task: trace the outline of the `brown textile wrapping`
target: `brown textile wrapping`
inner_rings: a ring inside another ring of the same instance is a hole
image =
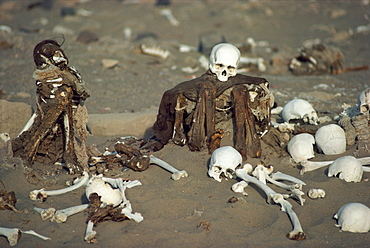
[[[188,100],[199,103],[198,102],[200,95],[199,89],[203,88],[202,86],[205,82],[213,84],[215,91],[215,98],[219,96],[227,89],[233,86],[243,84],[254,84],[258,85],[267,82],[265,78],[254,77],[238,74],[234,77],[230,77],[225,83],[218,80],[216,75],[209,70],[207,72],[198,78],[183,82],[174,87],[163,94],[156,121],[153,126],[154,134],[157,140],[159,140],[165,146],[172,137],[174,126],[177,101],[179,94],[183,94]]]

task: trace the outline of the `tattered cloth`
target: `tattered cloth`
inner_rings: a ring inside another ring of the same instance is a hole
[[[265,78],[254,77],[238,74],[235,76],[229,78],[226,82],[222,82],[218,80],[216,74],[214,74],[208,69],[207,72],[201,76],[195,79],[183,82],[179,84],[173,88],[165,92],[163,96],[160,104],[156,122],[154,123],[153,128],[155,137],[159,140],[162,145],[166,145],[172,137],[175,119],[176,106],[178,96],[181,92],[187,99],[196,103],[198,99],[198,93],[200,89],[205,82],[211,82],[216,88],[216,97],[219,97],[223,92],[229,88],[237,85],[248,84],[248,85],[253,84],[257,85],[268,82]]]

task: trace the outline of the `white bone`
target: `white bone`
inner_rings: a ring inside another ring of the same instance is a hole
[[[49,196],[58,195],[63,194],[69,192],[86,185],[89,179],[89,176],[87,172],[83,172],[83,176],[75,182],[75,184],[69,187],[62,189],[46,191],[44,188],[39,190],[34,190],[30,192],[29,197],[32,200],[37,200],[37,196],[40,194],[44,197],[42,198],[46,198]]]
[[[293,226],[293,230],[290,232],[288,234],[289,239],[293,239],[300,240],[299,237],[304,237],[305,235],[297,215],[296,214],[292,209],[292,205],[287,201],[283,198],[281,194],[275,194],[270,198],[276,203],[281,205],[281,209],[282,211],[287,213],[291,221]]]
[[[85,241],[90,242],[94,239],[97,233],[97,232],[93,230],[94,224],[90,219],[87,224],[87,226],[84,239]]]
[[[114,207],[118,206],[122,202],[123,198],[123,196],[119,189],[113,189],[110,184],[104,182],[103,178],[102,180],[102,175],[97,175],[99,176],[92,176],[87,184],[85,192],[87,199],[89,199],[89,196],[93,193],[97,193],[100,197],[101,195],[102,206],[111,205]]]
[[[304,233],[299,220],[296,214],[292,209],[292,205],[287,201],[284,199],[283,195],[279,194],[278,194],[269,187],[257,179],[251,176],[249,176],[245,169],[237,169],[236,171],[236,175],[240,178],[248,182],[249,183],[253,183],[261,189],[263,190],[267,197],[267,202],[270,203],[275,202],[273,203],[280,204],[281,206],[281,211],[282,211],[286,212],[289,216],[293,226],[293,230],[288,234],[290,239],[296,239],[296,237],[304,236]]]
[[[302,175],[306,172],[312,171],[329,165],[333,163],[335,161],[302,161],[301,164],[302,168],[300,172],[301,176]],[[357,158],[357,160],[361,163],[364,172],[370,172],[370,167],[364,166],[365,165],[370,164],[370,157],[364,157],[362,158]]]
[[[273,167],[271,166],[268,168],[261,164],[258,164],[255,168],[252,173],[252,175],[259,179],[262,183],[266,184],[266,180],[268,177],[268,175],[272,173],[273,169]]]
[[[310,103],[308,101],[301,99],[294,99],[290,101],[283,107],[281,114],[285,122],[289,122],[291,120],[297,119],[301,119],[305,122],[313,125],[317,125],[319,120],[317,114],[317,113]]]
[[[33,114],[24,127],[20,132],[18,135],[18,137],[24,132],[28,130],[33,124],[37,116],[36,113],[33,113]]]
[[[258,70],[262,72],[266,71],[266,65],[264,63],[264,59],[261,57],[254,58],[250,57],[240,57],[240,63],[248,64],[252,64],[257,66]]]
[[[288,143],[287,149],[289,153],[296,163],[307,160],[314,157],[314,153],[313,146],[315,143],[315,139],[313,135],[306,133],[302,133],[292,137],[292,138]]]
[[[24,231],[20,230],[21,232],[22,233],[31,235],[35,236],[44,240],[50,240],[51,238],[41,235],[32,230]]]
[[[55,214],[56,210],[55,208],[50,208],[44,209],[36,207],[34,207],[34,210],[38,212],[38,214],[39,212],[42,219],[43,220],[45,220],[52,217]]]
[[[173,15],[171,9],[162,9],[160,13],[161,13],[161,15],[165,16],[170,23],[174,26],[178,26],[180,23]]]
[[[362,113],[368,113],[370,109],[370,88],[366,88],[368,89],[363,90],[359,96],[358,100],[359,110]]]
[[[292,182],[298,184],[305,185],[307,184],[303,181],[290,175],[288,175],[279,171],[272,173],[270,177],[275,180],[279,180]]]
[[[249,186],[247,185],[249,184],[245,181],[243,180],[239,182],[232,185],[232,191],[237,193],[241,193],[246,196],[248,195],[248,193],[244,191],[245,187]]]
[[[132,213],[132,209],[130,201],[126,198],[125,193],[126,188],[131,188],[137,186],[142,185],[140,181],[136,180],[125,182],[120,178],[115,179],[102,177],[103,181],[110,183],[113,187],[115,187],[119,189],[122,195],[122,201],[120,205],[122,209],[121,213],[126,215],[129,219],[133,219],[137,223],[141,222],[144,218],[143,217],[140,213],[134,212],[136,213]]]
[[[306,172],[312,171],[329,165],[334,162],[332,161],[324,161],[320,162],[314,161],[301,161],[301,165],[302,167],[300,171],[301,176],[302,175]]]
[[[184,170],[182,170],[180,171],[175,168],[166,162],[158,158],[153,156],[154,155],[150,155],[150,163],[156,164],[166,170],[172,173],[172,174],[171,178],[174,180],[178,180],[183,177],[188,177],[188,173]]]
[[[326,192],[322,189],[310,189],[308,192],[308,196],[312,199],[320,198],[324,198],[326,196]]]
[[[334,225],[337,227],[341,227],[341,230],[350,232],[359,233],[367,233],[370,229],[370,208],[365,205],[361,203],[349,203],[342,206],[339,210],[333,217],[338,220],[338,224]]]
[[[180,44],[179,47],[179,51],[183,53],[188,52],[194,51],[198,51],[198,48],[196,47],[183,44]]]
[[[283,194],[284,199],[291,198],[298,200],[301,206],[303,206],[305,201],[305,199],[303,197],[305,194],[299,187],[301,187],[301,185],[293,185],[291,191],[291,193],[289,194]],[[294,187],[298,187],[299,188],[293,188]]]
[[[223,175],[226,180],[232,178],[236,168],[238,166],[242,163],[242,157],[240,153],[234,148],[230,146],[222,146],[224,147],[217,148],[212,154],[209,165],[208,175],[216,180],[216,181],[221,182],[222,180],[221,175]]]
[[[85,210],[88,206],[89,208],[89,204],[81,204],[83,205],[79,205],[71,207],[61,210],[56,211],[54,215],[52,217],[50,221],[58,223],[62,223],[66,221],[68,217],[75,214]]]
[[[323,126],[318,129],[315,135],[315,139],[317,147],[326,155],[334,155],[344,153],[346,150],[346,141],[345,132],[339,125],[335,124],[330,124]]]
[[[339,176],[339,178],[346,181],[347,182],[360,182],[362,178],[363,172],[363,167],[361,164],[355,157],[351,156],[344,156],[335,160],[329,167],[328,172],[328,176],[331,177]]]
[[[210,54],[209,67],[212,73],[216,74],[219,81],[226,82],[228,78],[237,75],[237,67],[239,63],[240,57],[240,51],[236,47],[231,44],[225,43],[221,43],[214,46]]]
[[[0,235],[4,236],[6,237],[8,241],[10,246],[15,246],[17,244],[21,234],[20,230],[17,228],[10,228],[0,227]]]
[[[21,233],[32,235],[33,235],[44,240],[50,240],[50,238],[44,236],[39,234],[32,230],[24,231],[21,230],[17,228],[10,228],[0,227],[0,235],[4,236],[6,237],[8,241],[10,246],[15,246],[18,242],[21,236]]]

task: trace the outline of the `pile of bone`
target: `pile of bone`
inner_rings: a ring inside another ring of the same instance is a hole
[[[97,241],[95,237],[97,233],[93,229],[94,225],[101,221],[109,219],[120,221],[124,219],[131,219],[137,222],[141,222],[143,218],[140,213],[133,213],[130,202],[125,195],[125,190],[142,184],[137,180],[124,180],[121,178],[116,178],[116,179],[104,177],[100,175],[89,177],[88,173],[84,172],[82,177],[76,180],[73,185],[63,189],[47,191],[44,189],[30,191],[30,199],[35,200],[39,200],[43,202],[50,196],[58,195],[70,192],[81,187],[86,186],[85,192],[86,196],[89,200],[89,203],[75,206],[60,210],[53,208],[42,209],[35,206],[34,210],[40,213],[42,220],[50,219],[51,222],[62,223],[66,222],[68,217],[81,212],[89,208],[89,215],[87,219],[88,224],[86,230],[85,240],[90,243],[96,243]]]
[[[304,193],[301,188],[306,184],[301,180],[289,175],[279,172],[273,173],[273,167],[259,164],[253,169],[253,165],[246,164],[240,168],[242,164],[242,158],[239,152],[231,146],[226,146],[216,149],[212,154],[209,165],[208,175],[220,183],[224,177],[225,180],[233,178],[235,176],[242,180],[232,186],[232,191],[247,195],[244,189],[249,183],[253,183],[265,193],[267,202],[271,204],[275,203],[281,205],[281,211],[286,212],[291,220],[294,229],[286,235],[290,239],[299,241],[305,239],[306,235],[303,230],[297,215],[292,209],[292,205],[285,199],[290,198],[296,199],[303,207],[305,200],[303,197]],[[368,232],[370,229],[370,209],[366,206],[360,203],[350,203],[343,206],[334,216],[338,221],[337,227],[341,227],[343,231],[356,232]],[[325,198],[325,191],[322,189],[310,189],[307,193],[310,198]],[[287,193],[277,193],[266,184],[270,183],[288,191]],[[284,181],[292,183],[290,184],[283,183]]]
[[[370,88],[365,90],[360,94],[358,104],[345,110],[340,116],[337,124],[329,124],[323,125],[314,132],[310,133],[301,133],[292,137],[288,143],[287,150],[294,162],[302,166],[301,172],[302,176],[306,172],[330,165],[328,175],[330,177],[338,177],[348,182],[360,182],[364,171],[369,172],[370,168],[365,165],[370,163],[370,157],[357,158],[364,154],[369,153],[370,133],[369,121],[370,99]],[[289,123],[290,120],[300,119],[305,123],[313,125],[318,125],[318,123],[323,123],[325,118],[320,119],[315,110],[308,101],[301,99],[294,99],[286,104],[283,108],[274,111],[283,117],[284,123],[280,123],[273,122],[272,124],[282,132],[293,132],[298,124]],[[356,143],[356,150],[352,156],[344,156],[334,161],[317,162],[309,161],[309,159],[314,158],[315,154],[314,149],[326,155],[337,155],[346,152],[347,147]]]

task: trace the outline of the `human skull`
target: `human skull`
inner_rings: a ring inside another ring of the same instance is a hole
[[[310,124],[317,125],[319,121],[317,114],[317,113],[310,103],[308,101],[301,99],[294,99],[290,101],[283,107],[281,114],[284,120],[284,121],[289,122],[289,120],[297,119],[301,119],[305,122]]]
[[[213,73],[217,75],[218,80],[223,82],[227,81],[229,77],[235,76],[237,73],[237,68],[240,58],[240,51],[234,46],[230,44],[226,43],[220,43],[213,47],[210,56],[209,68]]]
[[[332,155],[344,153],[346,150],[346,139],[344,130],[338,125],[334,124],[330,124],[321,127],[318,129],[315,135],[315,139],[317,147],[326,155]]]
[[[296,135],[289,141],[288,146],[287,148],[289,153],[296,163],[302,162],[314,157],[314,153],[313,146],[315,143],[315,139],[313,135],[306,133],[302,133],[297,135]]]
[[[208,175],[218,181],[221,182],[222,178],[221,177],[222,175],[225,179],[232,178],[236,168],[242,163],[242,156],[237,150],[230,146],[225,146],[219,148],[214,151],[211,157],[209,166]]]
[[[338,224],[334,225],[337,227],[340,227],[342,231],[346,231],[356,233],[367,233],[370,229],[370,208],[361,203],[353,202],[352,203],[348,203],[342,206],[334,216],[334,218],[338,220]]]
[[[362,179],[363,173],[363,169],[362,165],[358,159],[357,159],[353,156],[344,156],[335,160],[329,167],[328,171],[328,175],[329,177],[333,177],[337,176],[341,179],[346,181],[347,182],[360,182]]]

